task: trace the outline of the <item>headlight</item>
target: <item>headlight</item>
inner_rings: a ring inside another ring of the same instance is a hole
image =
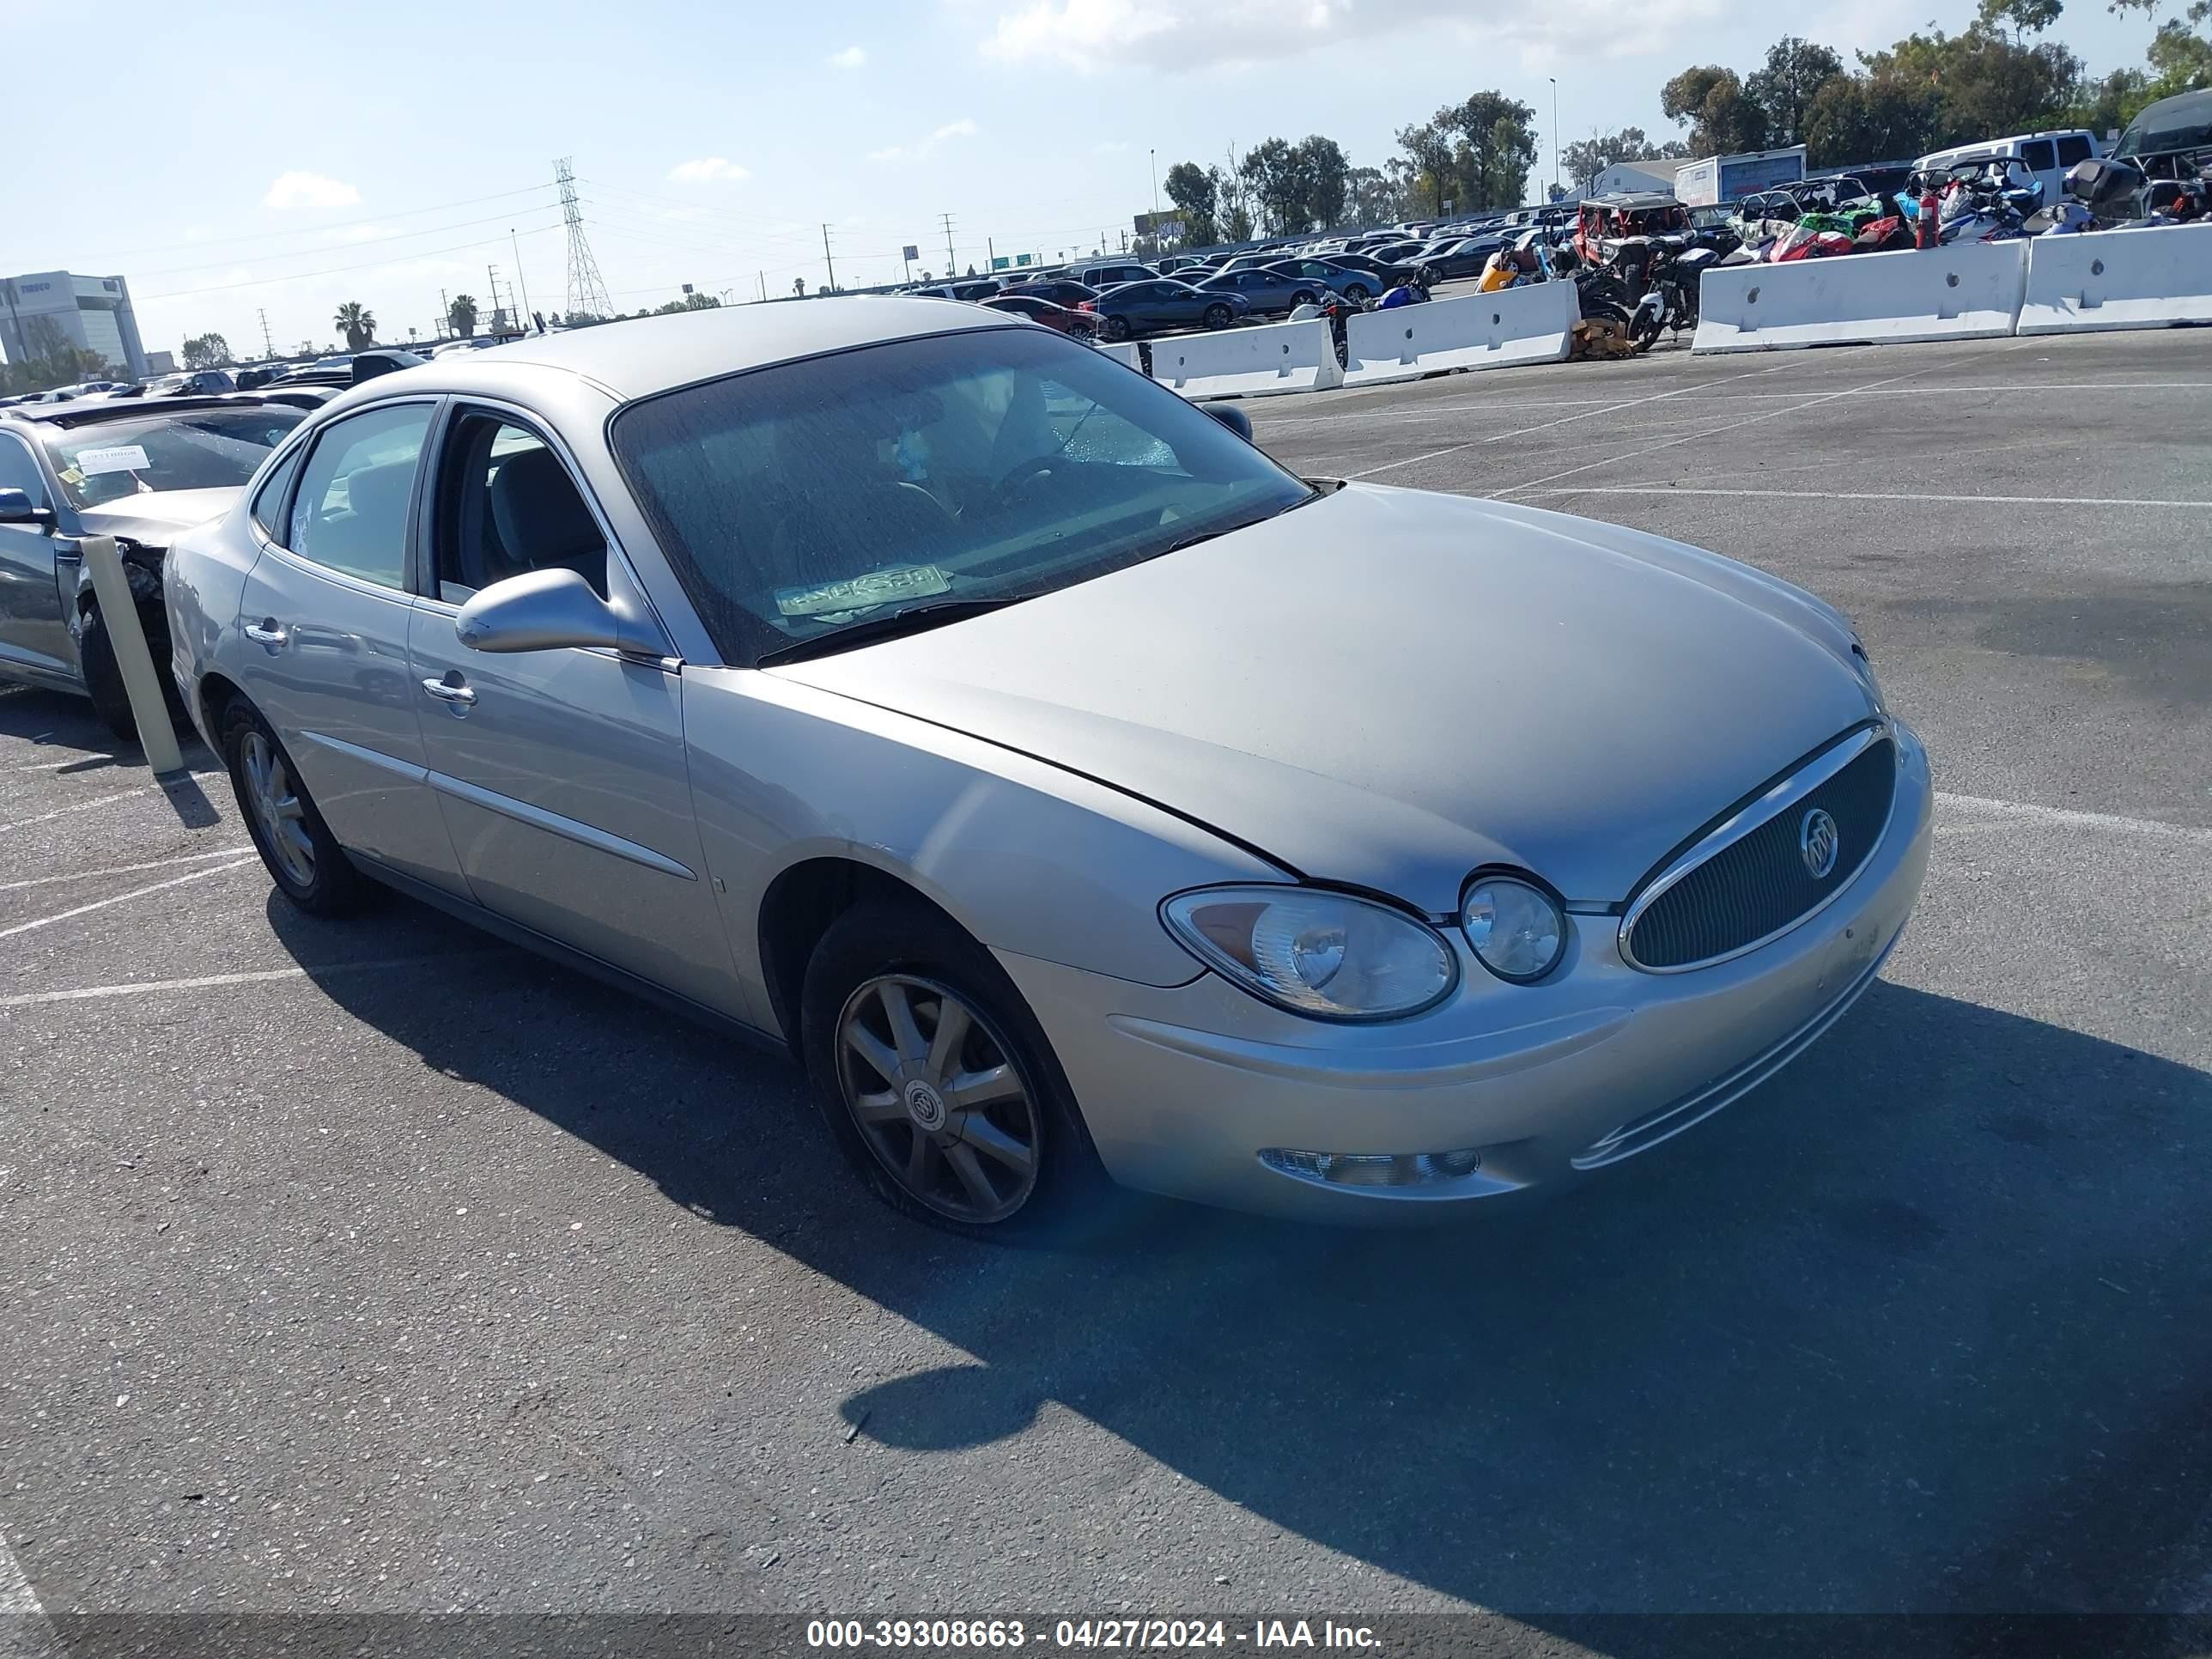
[[[1462,906],[1462,927],[1475,955],[1492,973],[1512,982],[1528,982],[1542,978],[1556,966],[1566,945],[1566,919],[1559,904],[1546,892],[1525,881],[1506,876],[1484,876],[1471,884]]]
[[[1429,927],[1384,905],[1330,891],[1292,887],[1209,889],[1167,900],[1161,912],[1172,933],[1202,961],[1256,997],[1295,1012],[1334,1020],[1371,1020],[1412,1014],[1435,1005],[1454,988],[1459,973],[1451,947]]]

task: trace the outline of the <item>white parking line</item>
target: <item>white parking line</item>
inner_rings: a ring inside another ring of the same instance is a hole
[[[2212,828],[2182,825],[2154,820],[2054,807],[2038,804],[1969,796],[1938,792],[1936,796],[1937,805],[1956,811],[2025,819],[2060,826],[2120,832],[2212,845]]]
[[[175,865],[240,857],[252,854],[255,849],[251,845],[225,848],[212,852],[179,854],[169,858],[138,863],[0,882],[0,894],[37,886],[60,884],[168,867]]]
[[[43,1608],[4,1536],[0,1534],[0,1659],[46,1659],[63,1651]]]
[[[63,912],[0,929],[0,941],[40,929],[139,897],[246,866],[253,861],[250,857],[231,863],[191,872],[168,880],[91,902]]]
[[[0,834],[27,827],[72,814],[98,808],[151,792],[150,787],[143,787],[98,798],[9,823],[0,824]]]
[[[1470,448],[1529,434],[1602,415],[1685,396],[1692,391],[1779,372],[1796,365],[1786,362],[1667,392],[1601,405],[1582,413],[1464,441],[1422,454],[1392,461],[1346,475],[1349,479],[1361,479],[1401,467],[1415,465]]]
[[[64,990],[0,996],[0,1010],[68,1002],[179,992],[325,976],[337,974],[425,968],[497,953],[492,951],[448,951],[434,955],[337,963],[310,969],[301,966],[151,981],[124,982]]]
[[[2154,498],[2114,498],[1946,494],[1914,490],[1904,496],[1889,491],[1844,492],[1753,489],[1665,485],[1593,486],[1540,489],[1524,488],[1506,493],[1553,496],[1602,495],[1612,495],[1755,497],[1794,501],[1820,500],[1860,501],[1976,503],[2040,506],[2064,505],[2105,507],[2212,508],[2212,501]]]

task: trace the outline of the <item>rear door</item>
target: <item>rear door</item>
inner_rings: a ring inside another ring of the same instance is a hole
[[[343,846],[451,893],[465,892],[453,848],[425,784],[425,757],[406,645],[415,602],[408,589],[422,459],[438,403],[427,398],[381,403],[335,421],[313,439],[276,532],[267,540],[245,585],[238,620],[246,636],[238,660],[244,692],[278,735],[330,828]]]
[[[410,689],[422,720],[430,787],[476,902],[536,932],[720,1012],[747,1018],[718,908],[706,888],[684,749],[680,665],[592,648],[486,654],[461,645],[454,628],[459,605],[493,582],[533,569],[565,568],[623,605],[646,608],[602,516],[541,424],[519,409],[457,400],[442,436],[432,504],[424,510],[427,571],[410,635]]]

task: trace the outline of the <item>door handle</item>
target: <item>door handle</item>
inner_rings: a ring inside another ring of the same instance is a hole
[[[274,647],[281,647],[287,643],[289,636],[287,631],[271,618],[264,618],[261,624],[246,624],[242,630],[247,638],[258,643]]]
[[[450,682],[444,678],[428,678],[420,682],[425,692],[433,698],[453,705],[472,706],[477,701],[476,692],[464,683]]]

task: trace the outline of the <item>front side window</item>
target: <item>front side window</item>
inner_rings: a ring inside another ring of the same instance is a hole
[[[83,509],[154,491],[241,488],[305,416],[302,411],[275,405],[243,408],[199,410],[54,429],[42,434],[52,464],[72,505]]]
[[[34,507],[49,506],[47,489],[33,455],[22,443],[4,434],[0,434],[0,487],[23,490]]]
[[[541,568],[574,570],[604,599],[607,593],[607,548],[600,529],[564,464],[535,431],[489,411],[471,410],[456,418],[445,438],[432,540],[438,596],[449,603],[463,604],[476,592],[503,579]]]
[[[773,652],[829,641],[842,629],[900,611],[961,600],[1006,602],[1071,586],[1168,552],[1175,545],[1272,517],[1315,493],[1189,403],[1086,347],[1041,330],[1002,327],[908,339],[726,377],[636,403],[617,416],[611,437],[622,471],[726,660],[745,664]]]
[[[405,586],[407,529],[415,479],[433,410],[429,404],[409,404],[377,408],[339,420],[321,433],[303,470],[293,505],[285,546],[301,557],[369,582],[402,591]]]

